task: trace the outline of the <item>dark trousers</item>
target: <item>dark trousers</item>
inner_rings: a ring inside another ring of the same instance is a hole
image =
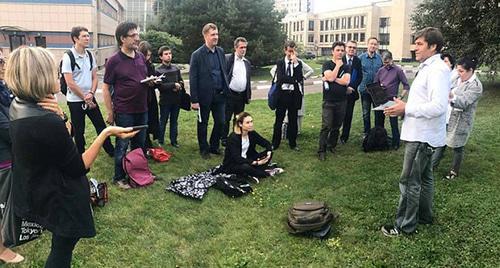
[[[460,167],[462,162],[464,158],[464,146],[453,148],[452,147],[453,151],[452,164],[450,170],[454,171],[457,174],[459,174]],[[432,162],[433,168],[437,168],[438,165],[442,158],[443,158],[446,147],[447,146],[441,146],[443,147],[436,148],[436,149],[432,157]]]
[[[160,128],[158,141],[162,146],[164,143],[166,126],[170,118],[170,126],[169,131],[170,141],[172,145],[177,144],[178,128],[178,119],[180,108],[179,104],[160,104]]]
[[[342,133],[340,137],[341,141],[347,142],[349,138],[352,121],[353,116],[353,112],[356,99],[355,100],[354,94],[358,94],[354,91],[353,93],[347,96],[345,115],[342,125]]]
[[[392,146],[395,147],[399,147],[400,145],[400,135],[398,123],[398,117],[389,117],[390,121],[392,136]],[[384,128],[385,122],[385,116],[383,112],[384,111],[375,111],[375,126],[379,126]]]
[[[200,108],[199,112],[201,117],[201,123],[198,118],[197,125],[197,135],[200,153],[207,153],[210,151],[218,150],[223,129],[224,125],[225,101],[225,96],[222,94],[215,94],[210,104],[200,104]],[[212,112],[212,116],[214,121],[214,126],[210,138],[210,145],[207,141],[207,133],[208,123],[210,112]]]
[[[251,164],[246,163],[244,164],[236,165],[226,170],[227,173],[232,173],[244,176],[250,176],[260,178],[264,178],[270,175],[264,170],[269,166],[267,164],[258,166],[251,165]],[[257,160],[259,158],[266,157],[267,155],[267,151],[265,151],[260,153],[255,157],[249,160],[253,161]],[[268,162],[268,164],[271,163],[271,162],[272,157]]]
[[[132,150],[138,148],[142,148],[145,152],[146,129],[142,129],[133,137],[129,139],[123,139],[116,137],[115,148],[115,174],[113,180],[116,181],[124,180],[126,175],[122,165],[123,158],[127,152],[129,144]],[[115,113],[115,125],[122,127],[128,127],[147,124],[148,116],[148,112],[142,113],[133,113],[129,114],[125,113]]]
[[[74,136],[75,143],[79,153],[82,154],[85,150],[85,144],[86,144],[84,136],[85,128],[85,116],[88,116],[95,128],[97,135],[98,135],[107,127],[104,121],[98,105],[93,109],[83,109],[82,105],[86,103],[82,101],[83,102],[67,102],[70,111],[71,121],[73,126]],[[107,154],[112,155],[114,154],[114,150],[113,146],[109,137],[104,141],[103,147]],[[94,98],[94,102],[97,103],[95,100]]]
[[[275,149],[279,147],[281,141],[282,133],[282,129],[283,121],[288,110],[288,120],[287,135],[289,143],[289,146],[293,148],[297,146],[296,141],[298,128],[297,123],[298,110],[295,103],[293,91],[284,91],[280,93],[278,104],[275,113],[275,120],[273,133],[272,144]]]
[[[329,101],[323,101],[322,108],[322,125],[320,133],[319,142],[319,147],[318,152],[325,152],[328,146],[332,148],[332,149],[336,147],[339,135],[339,130],[341,126],[344,119],[346,105],[346,101],[335,102]]]
[[[45,264],[45,268],[71,268],[72,253],[77,242],[78,242],[79,238],[74,238],[64,237],[53,234],[52,239],[51,250],[49,255]]]
[[[245,91],[240,93],[230,90],[230,92],[226,99],[225,114],[225,122],[224,131],[222,135],[222,140],[226,140],[229,133],[229,130],[232,125],[232,124],[231,120],[238,114],[244,111],[246,102],[246,93]]]
[[[159,137],[159,132],[160,130],[159,125],[158,102],[156,96],[155,89],[149,89],[148,102],[148,127],[147,131],[145,145],[146,143],[146,148],[152,148],[153,146],[150,136],[151,133],[152,135],[153,140],[157,140]]]
[[[364,130],[364,134],[368,135],[368,133],[371,128],[371,122],[370,118],[373,102],[371,97],[368,93],[364,92],[359,94],[361,95],[360,96],[362,105],[362,111]]]

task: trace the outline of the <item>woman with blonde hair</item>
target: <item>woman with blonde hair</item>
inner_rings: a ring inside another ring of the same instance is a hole
[[[12,102],[10,110],[10,134],[12,142],[13,170],[13,179],[11,191],[15,212],[17,216],[39,223],[52,233],[51,251],[44,267],[70,267],[73,249],[80,238],[96,236],[89,200],[89,184],[85,174],[94,162],[106,138],[110,136],[117,136],[121,138],[129,138],[138,133],[131,128],[108,127],[101,132],[87,150],[80,156],[68,130],[67,118],[58,105],[53,94],[58,92],[56,64],[51,53],[45,49],[37,47],[22,47],[15,50],[9,55],[5,80],[12,92],[16,97]]]
[[[261,178],[275,175],[284,171],[280,168],[273,167],[269,165],[271,163],[272,147],[271,143],[261,136],[254,130],[253,123],[253,119],[249,113],[245,112],[241,112],[234,119],[233,133],[228,136],[223,163],[222,167],[222,171],[226,173],[232,173],[240,175]],[[255,148],[257,144],[265,148],[265,151],[258,153]]]

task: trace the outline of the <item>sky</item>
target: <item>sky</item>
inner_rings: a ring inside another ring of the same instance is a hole
[[[315,12],[324,11],[328,11],[338,9],[342,9],[366,5],[372,2],[379,2],[382,0],[313,0],[313,7],[315,11]]]

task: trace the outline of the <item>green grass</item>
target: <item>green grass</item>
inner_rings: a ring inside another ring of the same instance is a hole
[[[146,188],[121,191],[110,185],[110,201],[105,207],[94,210],[97,235],[94,239],[84,239],[77,245],[73,258],[73,267],[496,267],[500,267],[500,209],[499,155],[500,151],[500,83],[488,84],[478,107],[474,129],[466,149],[466,156],[460,177],[456,181],[446,182],[440,179],[451,162],[449,150],[435,174],[435,224],[431,226],[419,226],[417,236],[390,238],[384,237],[379,230],[380,225],[393,222],[399,193],[398,178],[401,171],[404,150],[366,154],[361,151],[361,125],[360,103],[356,104],[351,137],[347,145],[339,146],[336,155],[329,154],[326,162],[318,162],[316,153],[321,116],[321,94],[306,95],[306,112],[302,132],[298,140],[300,152],[291,151],[285,144],[276,152],[274,160],[284,167],[285,172],[277,177],[264,180],[254,186],[254,193],[234,200],[211,188],[202,201],[188,199],[164,190],[168,182],[180,176],[205,170],[220,163],[223,157],[213,157],[208,161],[202,160],[198,153],[196,138],[196,112],[182,112],[180,118],[180,149],[165,148],[175,154],[169,163],[151,163],[152,170],[166,179]],[[340,216],[329,239],[324,241],[289,235],[285,227],[285,215],[291,203],[306,199],[326,200]],[[50,249],[50,232],[40,239],[16,249],[27,258],[25,262],[15,267],[42,267]],[[247,109],[253,115],[256,129],[266,137],[271,138],[274,116],[264,101],[253,101]],[[110,183],[113,173],[113,161],[102,152],[88,175]],[[87,141],[95,135],[90,123],[87,127]]]

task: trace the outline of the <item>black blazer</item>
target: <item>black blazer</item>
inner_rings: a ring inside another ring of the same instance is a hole
[[[285,72],[285,64],[287,64],[284,59],[281,59],[276,62],[277,69],[276,67],[276,84],[278,91],[278,106],[280,102],[280,98],[282,98],[283,94],[287,94],[282,89],[282,85],[285,83],[292,84],[294,85],[294,89],[292,93],[293,95],[293,107],[300,109],[301,107],[303,92],[302,93],[299,87],[299,83],[303,88],[303,83],[304,77],[303,79],[302,65],[301,61],[298,61],[298,65],[293,69],[293,76],[291,77],[287,76]]]
[[[215,92],[213,90],[215,86],[211,74],[210,65],[208,57],[209,50],[205,44],[192,53],[190,61],[189,81],[191,98],[191,102],[207,105],[211,104]],[[223,90],[224,94],[228,94],[228,83],[226,70],[227,70],[224,51],[219,47],[215,47],[221,68],[221,72],[223,77]]]
[[[251,63],[245,58],[244,57],[244,61],[246,72],[247,83],[246,86],[246,102],[248,105],[250,98],[251,100]],[[226,55],[227,68],[228,80],[228,86],[230,83],[232,78],[233,70],[234,63],[235,53],[231,53],[233,54]]]
[[[352,62],[351,71],[351,76],[350,83],[347,85],[355,90],[351,95],[356,101],[359,97],[358,88],[361,82],[363,77],[362,66],[360,59],[355,55],[353,58]],[[347,57],[345,54],[342,59],[344,64],[347,64]]]
[[[223,163],[223,169],[227,169],[236,166],[244,164],[251,164],[257,158],[258,154],[255,148],[257,144],[266,148],[266,151],[272,151],[272,147],[271,143],[261,136],[255,131],[248,132],[250,145],[247,152],[247,158],[241,157],[242,148],[242,141],[241,134],[231,133],[228,138],[227,141]]]

